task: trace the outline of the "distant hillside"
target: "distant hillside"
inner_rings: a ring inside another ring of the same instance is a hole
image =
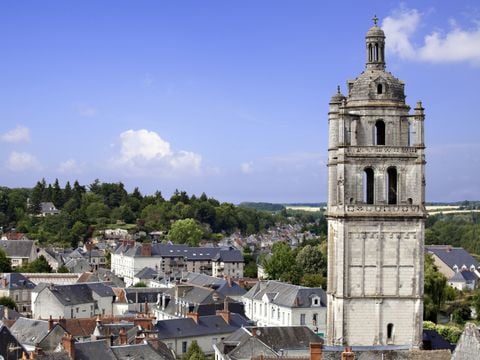
[[[284,210],[285,208],[283,205],[279,204],[270,203],[262,202],[243,202],[239,204],[239,207],[249,208],[254,209],[260,211],[265,211],[276,212]]]

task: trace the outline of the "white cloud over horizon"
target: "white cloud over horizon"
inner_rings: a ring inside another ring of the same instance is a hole
[[[9,143],[15,143],[26,142],[30,141],[30,132],[28,127],[18,125],[16,128],[9,131],[5,133],[0,135],[0,137],[1,141]]]
[[[136,130],[131,129],[121,133],[119,137],[120,145],[120,153],[114,162],[116,166],[128,167],[130,171],[134,172],[132,176],[141,176],[150,175],[170,177],[174,177],[181,174],[196,175],[201,174],[202,156],[193,152],[183,150],[177,151],[172,150],[170,143],[160,137],[158,133],[144,129]]]
[[[16,172],[20,172],[28,170],[39,170],[42,168],[40,164],[36,158],[32,155],[26,152],[20,152],[12,151],[9,156],[6,163],[6,167],[10,170]]]
[[[424,23],[424,15],[416,9],[410,9],[402,7],[385,18],[382,22],[382,28],[385,32],[387,38],[386,47],[388,52],[394,54],[403,59],[420,61],[432,63],[443,63],[466,62],[476,66],[480,66],[480,22],[474,22],[474,27],[470,29],[465,29],[459,26],[456,21],[450,19],[450,27],[447,31],[439,30],[434,30],[424,36],[423,41],[420,45],[414,43],[413,38],[417,31]]]
[[[247,174],[251,174],[253,171],[253,162],[249,161],[251,162],[245,162],[240,165],[240,169],[242,173]]]
[[[80,174],[83,172],[84,164],[80,164],[74,159],[70,158],[60,163],[57,170],[61,173],[66,174]]]

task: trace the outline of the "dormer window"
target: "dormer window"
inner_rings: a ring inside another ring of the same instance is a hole
[[[312,298],[312,305],[315,306],[320,306],[321,302],[320,304],[320,298],[316,296]]]
[[[454,271],[458,272],[458,266],[456,265],[454,265],[453,268]]]

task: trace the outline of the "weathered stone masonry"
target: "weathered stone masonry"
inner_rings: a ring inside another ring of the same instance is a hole
[[[365,346],[378,345],[401,345],[417,349],[422,341],[424,225],[426,216],[425,203],[424,109],[419,101],[411,115],[409,106],[405,102],[404,83],[385,70],[385,34],[375,23],[367,33],[366,40],[367,63],[365,71],[357,78],[348,82],[348,95],[344,97],[339,91],[331,98],[329,115],[328,208],[327,213],[329,226],[328,247],[328,294],[327,343],[333,345]]]

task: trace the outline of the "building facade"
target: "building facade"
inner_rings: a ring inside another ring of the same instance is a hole
[[[413,115],[405,101],[404,83],[385,70],[385,34],[377,25],[375,17],[373,27],[368,30],[366,37],[366,69],[354,80],[348,81],[348,95],[340,94],[340,87],[330,102],[329,116],[328,183],[328,292],[327,343],[331,345],[365,346],[382,345],[399,345],[411,348],[419,348],[422,340],[424,260],[425,192],[425,179],[424,110],[420,101],[416,104]],[[367,319],[370,326],[364,326]]]

